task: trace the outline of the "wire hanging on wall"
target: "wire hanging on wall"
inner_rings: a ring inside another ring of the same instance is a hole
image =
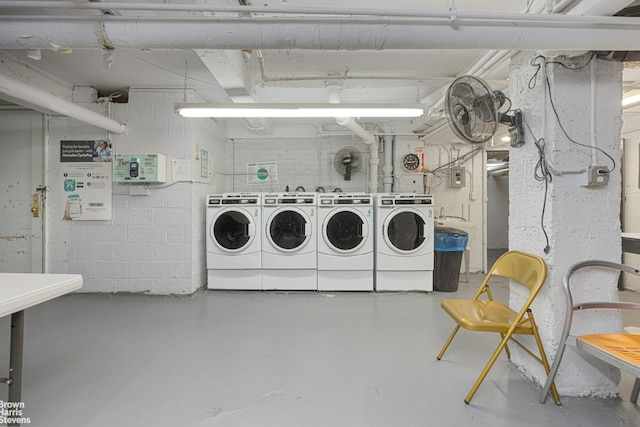
[[[547,73],[546,66],[550,64],[554,65],[558,65],[570,71],[578,71],[584,68],[597,58],[596,54],[592,54],[586,63],[575,67],[571,67],[560,61],[543,61],[543,65],[538,61],[546,59],[541,55],[534,57],[531,61],[531,65],[537,69],[529,81],[528,85],[529,89],[535,89],[537,78],[544,64],[544,80],[549,94],[548,98],[558,124],[562,132],[569,141],[576,145],[591,149],[595,149],[605,155],[612,163],[612,167],[609,173],[613,172],[616,167],[616,163],[612,156],[604,150],[600,148],[579,142],[570,136],[566,130],[561,120],[552,95],[552,87]]]
[[[547,64],[558,65],[565,69],[572,71],[578,71],[583,69],[596,59],[596,55],[592,54],[586,63],[572,67],[560,61],[546,61],[545,57],[541,55],[535,56],[530,62],[535,69],[535,71],[528,83],[528,88],[533,90],[536,86],[537,78],[544,66],[543,76],[545,85],[544,89],[548,91],[548,98],[557,123],[565,137],[573,144],[598,151],[605,155],[612,163],[611,173],[615,169],[616,163],[612,156],[602,149],[597,147],[578,142],[568,134],[560,118],[560,115],[553,100],[551,83],[546,68]],[[537,138],[534,134],[525,117],[523,116],[525,127],[532,136],[538,152],[538,159],[534,171],[534,179],[540,182],[544,182],[545,186],[540,225],[545,238],[546,244],[544,250],[545,254],[550,252],[549,238],[544,225],[544,221],[546,210],[546,205],[548,194],[548,187],[553,178],[553,174],[559,175],[563,172],[555,169],[549,162],[546,156],[546,142],[544,138]],[[575,173],[575,171],[571,171],[567,173]]]

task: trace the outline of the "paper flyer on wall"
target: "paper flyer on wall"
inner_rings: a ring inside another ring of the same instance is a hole
[[[277,162],[263,162],[259,163],[247,163],[247,184],[251,185],[278,184],[278,175]]]
[[[61,141],[60,161],[61,189],[63,204],[62,220],[112,220],[112,166],[111,143],[106,140],[84,140],[82,141]]]

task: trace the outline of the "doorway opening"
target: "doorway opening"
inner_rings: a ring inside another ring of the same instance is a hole
[[[487,151],[486,174],[487,172],[487,205],[486,209],[487,227],[487,252],[486,256],[487,262],[487,271],[493,264],[498,257],[508,250],[509,244],[509,150],[499,150]]]

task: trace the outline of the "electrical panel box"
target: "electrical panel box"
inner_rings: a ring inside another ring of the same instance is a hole
[[[461,166],[455,167],[450,167],[450,188],[460,188],[465,187],[465,167]]]
[[[115,154],[113,161],[113,181],[121,183],[164,183],[166,180],[166,156],[155,153],[138,153],[136,154]]]
[[[586,187],[592,187],[607,186],[609,179],[609,174],[610,172],[607,166],[589,166],[587,170],[587,180]]]

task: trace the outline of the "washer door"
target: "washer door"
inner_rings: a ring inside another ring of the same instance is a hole
[[[392,250],[402,254],[410,254],[421,250],[428,241],[429,237],[428,220],[424,214],[416,210],[407,208],[394,211],[387,217],[383,225],[383,236],[386,243]]]
[[[227,208],[218,213],[212,220],[210,232],[212,239],[219,248],[227,252],[240,252],[246,249],[251,245],[255,238],[257,228],[254,219],[247,212],[240,209],[232,208]]]
[[[347,253],[355,251],[362,247],[365,243],[369,232],[366,219],[360,211],[345,208],[337,210],[329,214],[326,218],[323,224],[323,237],[326,244],[333,250],[339,253]]]
[[[294,208],[278,209],[270,216],[267,225],[267,237],[271,244],[277,249],[284,252],[294,252],[298,251],[307,245],[310,240],[312,231],[311,219],[301,210]]]

